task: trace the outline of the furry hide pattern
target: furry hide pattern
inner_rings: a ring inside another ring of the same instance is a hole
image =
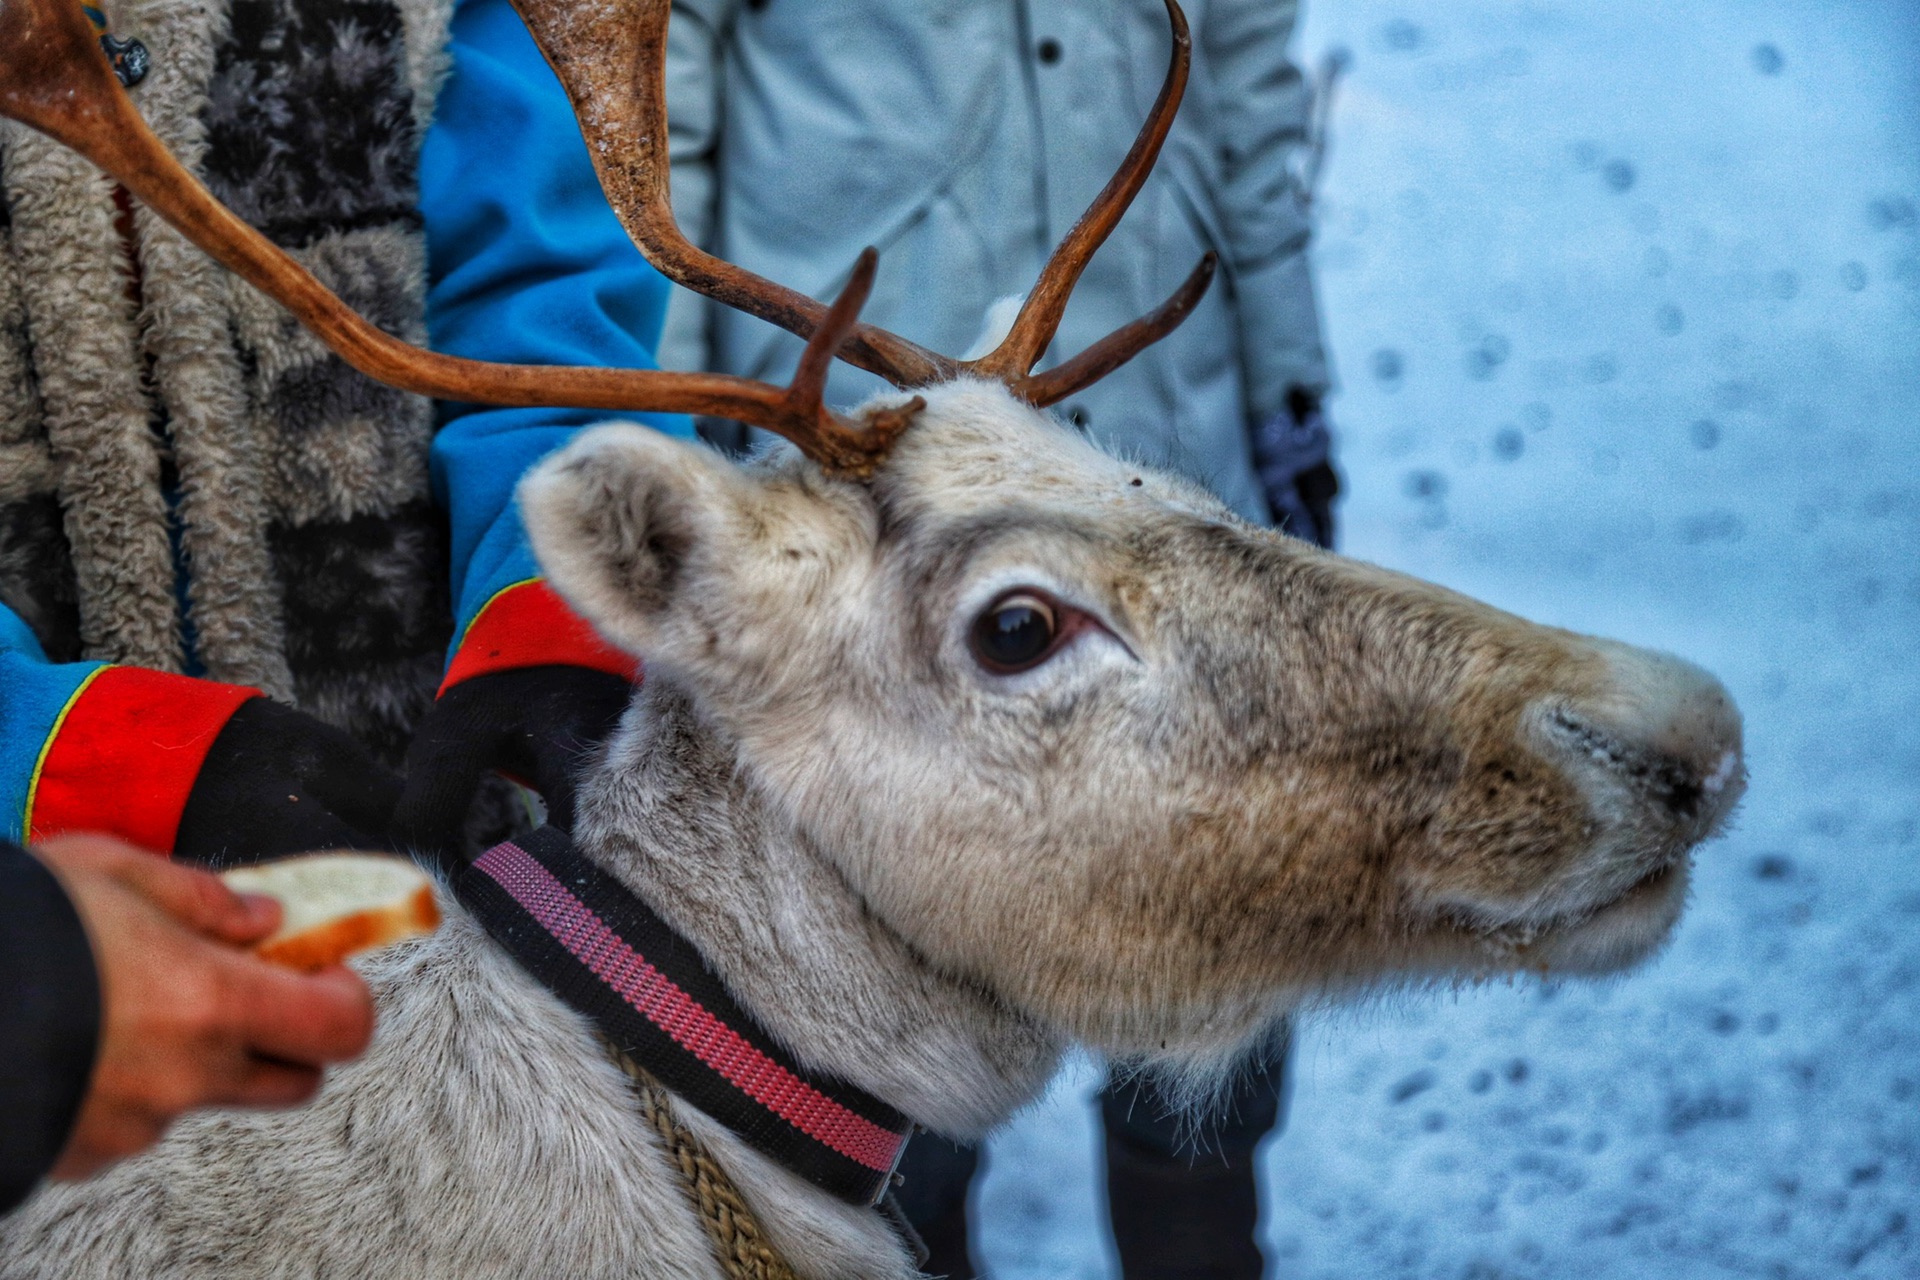
[[[709,451],[624,425],[589,431],[522,482],[521,503],[548,579],[610,639],[648,658],[647,682],[582,786],[581,847],[699,946],[738,1000],[810,1069],[842,1076],[941,1134],[976,1138],[1040,1092],[1069,1040],[1196,1080],[1220,1073],[1298,1002],[1391,982],[1539,969],[1604,974],[1635,964],[1661,946],[1684,902],[1690,851],[1721,826],[1744,786],[1738,714],[1717,681],[1680,660],[1533,625],[1456,595],[1247,525],[1188,483],[1115,461],[994,385],[941,386],[870,486],[831,480],[787,450],[742,471]],[[46,1189],[0,1225],[0,1274],[10,1277],[310,1275],[708,1277],[721,1274],[682,1188],[589,1027],[519,971],[456,910],[440,933],[364,961],[381,1013],[374,1047],[301,1112],[191,1117],[154,1150],[89,1183]],[[802,1184],[683,1103],[680,1111],[733,1177],[778,1247],[809,1280],[908,1276],[911,1262],[880,1219]],[[1009,595],[1049,599],[1063,639],[1017,673],[983,664],[970,637]]]
[[[76,659],[80,654],[78,598],[55,491],[58,476],[43,428],[44,417],[35,376],[18,260],[13,248],[9,202],[0,198],[0,604],[14,610],[38,636],[45,650],[56,660]],[[0,129],[0,175],[6,172],[5,131]],[[39,591],[24,589],[27,583],[39,584]]]
[[[143,206],[135,209],[136,250],[143,269],[143,331],[157,389],[165,405],[179,488],[178,513],[197,654],[205,669],[224,680],[257,687],[269,696],[291,702],[294,692],[266,533],[270,511],[262,463],[270,436],[248,411],[244,369],[232,341],[227,304],[229,274]],[[200,114],[202,89],[214,70],[216,42],[224,33],[225,10],[179,0],[123,0],[115,17],[139,33],[152,54],[152,70],[139,88],[143,115],[169,149],[190,169],[203,166],[207,151],[206,128]]]
[[[39,134],[9,126],[0,141],[0,521],[0,599],[25,619],[55,660],[95,657],[179,670],[190,656],[212,678],[254,686],[341,726],[396,763],[436,686],[450,631],[443,528],[428,502],[431,405],[355,374],[271,303],[223,271],[137,203],[124,241],[110,182]],[[215,191],[375,323],[415,341],[424,341],[425,254],[416,204],[416,155],[444,69],[451,0],[108,0],[109,27],[149,46],[153,71],[130,92],[163,141]],[[177,566],[188,610],[180,617]]]
[[[296,705],[342,728],[388,759],[400,760],[419,716],[432,704],[452,626],[443,525],[439,514],[423,497],[395,508],[389,514],[273,527],[269,540],[278,576],[285,585],[286,653],[295,673]]]
[[[8,120],[0,144],[20,287],[31,332],[46,443],[57,479],[78,590],[80,635],[89,656],[176,671],[183,661],[166,506],[161,487],[162,444],[150,428],[154,408],[142,378],[142,359],[127,261],[117,232],[111,182],[85,161],[52,140]]]
[[[10,215],[6,200],[0,200],[0,505],[52,490],[54,479],[52,459],[37,430],[42,410],[33,374],[26,313],[21,293],[19,265],[13,248]],[[5,173],[4,137],[0,135],[0,173]]]

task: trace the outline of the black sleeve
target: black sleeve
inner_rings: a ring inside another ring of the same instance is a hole
[[[0,841],[0,1214],[16,1206],[51,1168],[65,1144],[90,1080],[99,1035],[101,1007],[99,984],[91,948],[78,913],[50,870],[19,848]]]

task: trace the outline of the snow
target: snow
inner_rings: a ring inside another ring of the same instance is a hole
[[[1454,586],[1536,619],[1680,652],[1720,674],[1745,709],[1752,784],[1734,833],[1701,853],[1693,904],[1669,951],[1642,971],[1606,985],[1515,983],[1313,1017],[1301,1028],[1291,1126],[1263,1149],[1264,1233],[1276,1275],[1292,1277],[1920,1277],[1920,555],[1920,5],[1910,0],[1700,0],[1691,4],[1457,0],[1444,6],[1310,0],[1297,47],[1308,62],[1335,45],[1354,53],[1335,111],[1317,251],[1327,323],[1338,364],[1345,551]],[[996,1277],[1117,1276],[1095,1189],[1094,1066],[1083,1062],[993,1143],[981,1201],[981,1252]]]

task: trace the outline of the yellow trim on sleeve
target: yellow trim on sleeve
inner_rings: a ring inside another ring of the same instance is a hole
[[[457,651],[466,641],[467,637],[492,606],[506,594],[516,589],[542,581],[540,574],[502,586],[487,599],[473,615],[461,632],[459,639],[453,647]]]
[[[28,784],[22,817],[21,840],[23,844],[31,842],[33,830],[33,814],[38,787],[47,758],[70,713],[95,680],[114,667],[110,664],[98,667],[84,678],[67,700],[42,743]]]

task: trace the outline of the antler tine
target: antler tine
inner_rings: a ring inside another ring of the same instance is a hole
[[[1148,118],[1118,170],[1053,253],[1005,339],[995,350],[965,366],[969,372],[1001,379],[1016,387],[1028,375],[1054,338],[1072,292],[1089,260],[1121,220],[1154,166],[1182,100],[1189,75],[1192,44],[1187,20],[1177,0],[1165,0],[1174,33],[1168,73]]]
[[[678,284],[807,339],[824,322],[827,308],[810,297],[704,252],[684,237],[672,213],[665,86],[666,39],[671,0],[512,0],[572,102],[603,190],[625,229],[652,265]],[[839,353],[841,358],[906,389],[952,379],[960,363],[872,325],[856,324]]]
[[[1023,377],[1014,388],[1016,393],[1033,405],[1042,407],[1055,404],[1112,372],[1178,327],[1206,293],[1217,268],[1217,254],[1209,251],[1179,288],[1153,312],[1118,329],[1072,359],[1044,373]]]
[[[894,440],[926,403],[919,395],[897,407],[870,411],[863,423],[857,423],[825,407],[823,396],[827,375],[842,346],[857,328],[859,313],[871,291],[878,262],[878,252],[870,246],[861,252],[848,282],[808,341],[783,401],[790,420],[781,432],[808,456],[830,470],[856,479],[867,479],[890,450]]]
[[[859,312],[870,294],[878,261],[877,251],[871,245],[861,252],[846,284],[807,343],[788,391],[789,400],[798,408],[802,403],[823,404],[825,382],[836,353],[857,324]]]
[[[113,74],[78,6],[59,0],[7,0],[0,4],[0,114],[40,130],[85,156],[208,254],[280,303],[349,365],[382,383],[419,394],[473,403],[679,412],[725,416],[785,434],[825,469],[846,476],[868,477],[923,401],[917,400],[857,423],[827,411],[818,396],[826,361],[835,353],[872,282],[873,257],[864,254],[854,285],[830,313],[809,353],[807,381],[788,389],[740,377],[627,369],[499,364],[446,356],[402,342],[366,321],[284,252],[218,202],[166,149],[141,118]]]

